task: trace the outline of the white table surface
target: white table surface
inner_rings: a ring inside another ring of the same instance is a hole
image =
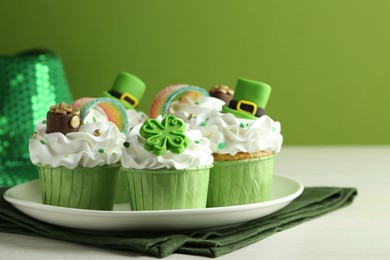
[[[276,161],[276,173],[293,177],[299,180],[306,186],[325,186],[358,187],[358,195],[352,205],[271,236],[247,247],[218,258],[223,260],[232,259],[367,259],[390,259],[390,146],[352,146],[344,147],[326,146],[324,147],[284,147]],[[0,259],[94,259],[127,259],[132,256],[141,259],[154,259],[151,257],[131,252],[110,250],[42,238],[19,235],[0,233]],[[165,259],[207,259],[203,257],[174,254]]]

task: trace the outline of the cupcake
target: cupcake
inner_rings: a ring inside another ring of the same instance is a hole
[[[122,166],[121,170],[127,177],[127,181],[130,193],[130,203],[131,209],[136,211],[145,210],[160,210],[202,208],[206,207],[210,168],[213,162],[209,141],[202,137],[201,131],[189,130],[187,124],[172,115],[160,116],[155,119],[148,119],[142,124],[137,125],[128,133],[122,149]]]
[[[121,155],[121,149],[125,136],[117,125],[121,125],[123,133],[127,130],[126,126],[127,122],[119,124],[120,120],[107,120],[108,115],[103,113],[101,108],[111,107],[109,117],[113,118],[115,109],[124,114],[123,107],[117,102],[111,99],[103,98],[87,102],[81,110],[63,103],[51,107],[46,119],[39,122],[35,132],[29,143],[30,159],[38,168],[42,192],[42,199],[44,204],[63,207],[102,210],[112,210],[117,174],[120,165]],[[115,125],[112,121],[116,121]]]
[[[137,110],[146,88],[145,83],[140,79],[134,75],[130,74],[126,72],[120,72],[117,76],[110,90],[102,92],[102,97],[109,97],[115,99],[122,104],[125,109],[129,125],[130,128],[140,123],[142,123],[149,117],[143,112]],[[129,192],[127,188],[126,177],[121,171],[118,176],[117,186],[115,198],[115,203],[128,203],[130,198],[129,197]]]
[[[225,105],[222,109],[223,113],[212,111],[208,113],[201,113],[195,118],[191,119],[189,123],[192,129],[199,129],[205,137],[209,139],[214,158],[214,167],[211,169],[207,207],[213,207],[228,206],[255,203],[270,200],[272,192],[272,179],[275,154],[280,151],[283,138],[280,132],[280,123],[274,121],[264,113],[271,89],[268,84],[239,78],[233,99],[229,102],[229,106]]]

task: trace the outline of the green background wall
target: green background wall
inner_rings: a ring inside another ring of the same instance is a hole
[[[343,0],[247,1],[206,0],[200,1],[169,0],[163,1],[68,1],[34,1],[0,0],[0,55],[8,55],[33,47],[49,48],[59,53],[62,57],[69,83],[75,98],[86,96],[99,96],[102,91],[109,89],[118,71],[127,71],[140,77],[148,86],[140,108],[148,113],[150,103],[156,93],[167,85],[182,83],[194,84],[208,89],[216,84],[226,84],[234,87],[237,77],[244,77],[269,83],[274,88],[266,111],[272,118],[281,122],[286,144],[390,144],[389,98],[390,92],[390,0]]]

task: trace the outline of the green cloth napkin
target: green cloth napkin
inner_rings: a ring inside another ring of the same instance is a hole
[[[3,193],[7,189],[4,187],[0,189],[0,231],[3,232],[45,237],[101,247],[139,252],[159,257],[165,257],[173,253],[179,253],[217,257],[231,252],[261,240],[271,235],[343,207],[349,205],[357,194],[357,190],[353,188],[321,187],[305,188],[302,194],[285,208],[269,216],[234,226],[227,227],[223,229],[191,232],[159,233],[130,233],[114,235],[110,234],[105,236],[92,234],[80,233],[73,230],[52,225],[30,218],[17,210],[3,199]]]

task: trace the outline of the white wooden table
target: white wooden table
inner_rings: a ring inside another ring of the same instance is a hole
[[[220,259],[320,259],[390,259],[390,146],[358,146],[340,147],[331,146],[327,147],[284,147],[276,162],[276,173],[293,177],[299,180],[306,186],[331,186],[358,187],[358,195],[352,205],[274,235],[254,244],[219,258]],[[141,259],[154,259],[151,257],[129,252],[110,250],[42,238],[19,235],[0,233],[0,259],[84,259],[127,259],[132,256]],[[173,254],[166,259],[206,259],[203,257]]]

